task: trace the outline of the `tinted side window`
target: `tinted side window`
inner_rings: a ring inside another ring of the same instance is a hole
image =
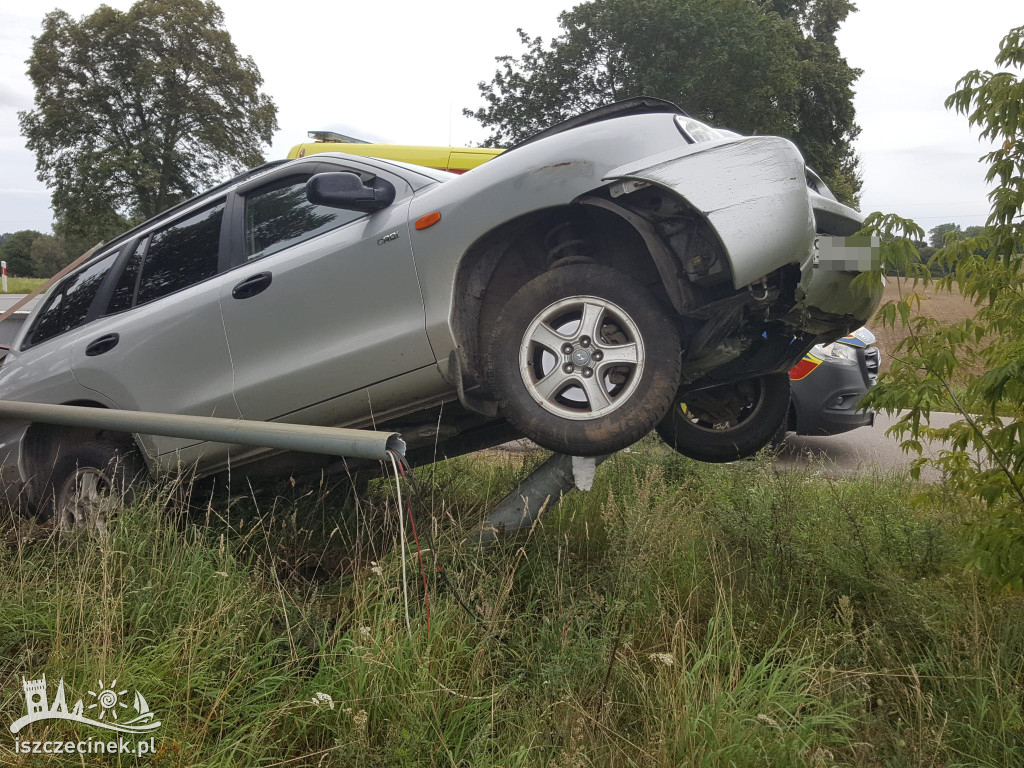
[[[113,265],[117,254],[111,253],[82,270],[73,274],[60,284],[57,291],[48,300],[45,308],[38,317],[28,341],[30,345],[34,345],[60,334],[78,327],[86,321],[89,309],[100,288],[101,284]]]
[[[191,215],[155,232],[151,237],[147,253],[143,265],[136,304],[141,305],[196,284],[217,274],[220,232],[225,203],[221,202]]]
[[[246,256],[249,261],[264,257],[362,217],[363,213],[316,205],[307,200],[305,192],[307,177],[293,177],[281,180],[249,194],[245,202],[245,222]]]
[[[132,305],[139,271],[145,251],[148,238],[141,240],[127,261],[116,285],[106,314],[112,314],[129,309]]]
[[[59,291],[49,297],[44,308],[37,317],[31,333],[28,337],[25,347],[40,343],[59,334],[60,330],[60,313],[63,300],[63,292]]]

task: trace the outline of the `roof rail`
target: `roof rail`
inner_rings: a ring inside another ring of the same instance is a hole
[[[564,120],[525,139],[508,149],[502,154],[507,154],[512,151],[541,139],[586,125],[614,118],[640,114],[665,113],[687,116],[687,113],[671,102],[653,97],[641,96],[627,99],[602,106]]]

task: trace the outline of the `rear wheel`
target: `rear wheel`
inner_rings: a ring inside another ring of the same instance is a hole
[[[89,442],[72,446],[58,458],[45,488],[39,511],[41,519],[51,519],[56,530],[87,529],[103,529],[119,508],[131,503],[133,495],[133,484],[144,472],[144,466],[135,450],[111,443]]]
[[[766,375],[722,386],[678,394],[670,411],[657,426],[658,433],[668,444],[683,455],[706,462],[727,462],[751,456],[784,432],[787,423],[790,398],[788,373]]]
[[[502,414],[530,439],[551,450],[572,455],[602,455],[624,448],[646,435],[668,410],[678,384],[680,345],[677,330],[657,299],[644,287],[616,269],[589,263],[574,263],[554,269],[531,280],[514,295],[498,318],[488,346],[487,367],[488,381]]]

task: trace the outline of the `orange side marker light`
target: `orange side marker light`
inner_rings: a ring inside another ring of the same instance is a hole
[[[414,225],[416,230],[422,230],[428,228],[441,220],[441,213],[436,211],[427,214],[419,218]]]

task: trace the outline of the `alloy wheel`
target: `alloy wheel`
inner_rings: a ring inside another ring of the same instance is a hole
[[[520,370],[527,389],[532,398],[546,410],[560,417],[573,420],[589,420],[608,414],[623,405],[635,390],[642,376],[645,363],[644,345],[636,323],[625,311],[611,301],[591,296],[574,296],[551,304],[535,316],[523,336],[519,353]]]
[[[57,492],[55,502],[55,525],[60,531],[88,527],[103,530],[116,501],[113,485],[108,473],[93,467],[78,467],[68,476]]]
[[[737,383],[689,393],[678,405],[682,412],[683,417],[698,429],[713,432],[720,432],[734,429],[754,417],[763,406],[765,394],[764,387],[759,379],[749,379]]]

